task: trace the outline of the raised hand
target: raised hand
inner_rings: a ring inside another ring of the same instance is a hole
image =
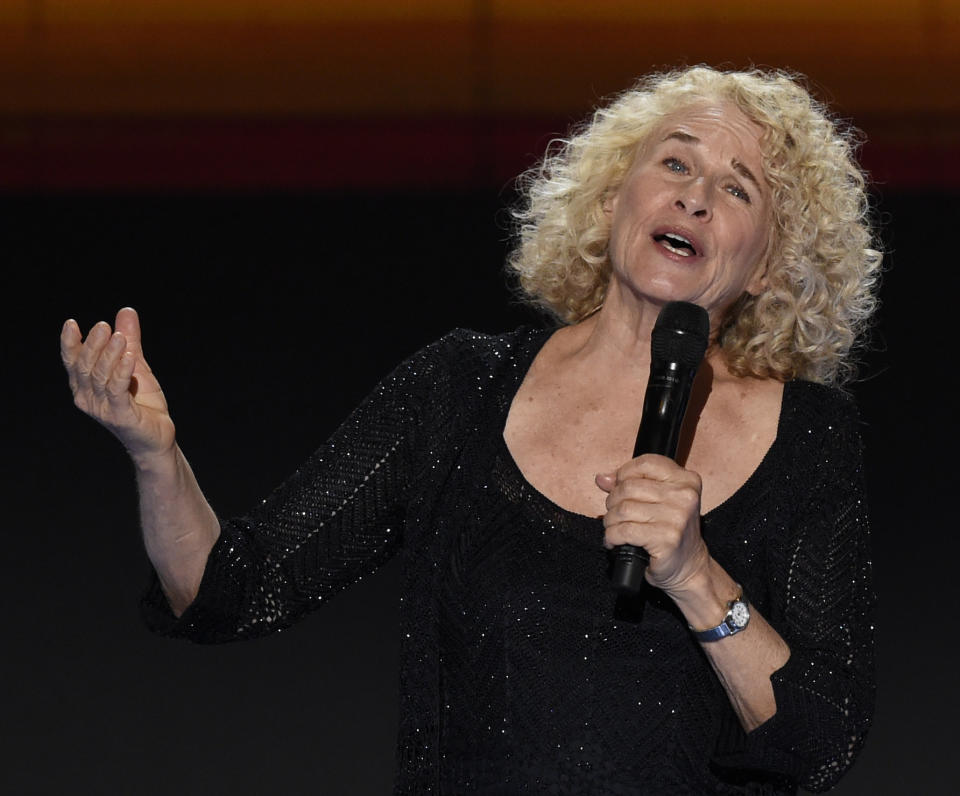
[[[62,360],[67,371],[75,405],[107,428],[119,439],[135,461],[140,462],[172,453],[175,442],[175,429],[161,388],[143,355],[139,317],[133,308],[123,308],[117,313],[114,331],[107,322],[101,321],[94,325],[84,341],[77,323],[72,319],[65,322],[60,339]]]

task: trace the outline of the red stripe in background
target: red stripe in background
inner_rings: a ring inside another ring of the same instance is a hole
[[[500,189],[541,155],[550,139],[566,130],[569,120],[496,118],[316,120],[43,120],[0,124],[0,192],[114,191],[118,192],[215,191],[253,191],[451,189]],[[862,160],[876,183],[893,190],[960,189],[960,149],[945,142],[873,141],[864,146]]]

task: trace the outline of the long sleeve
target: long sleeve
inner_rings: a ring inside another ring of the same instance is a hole
[[[759,728],[739,739],[737,751],[724,757],[725,764],[743,768],[762,767],[785,773],[809,791],[820,792],[831,788],[852,763],[863,744],[872,716],[875,686],[873,642],[874,601],[869,544],[869,527],[858,418],[852,404],[834,396],[829,414],[799,424],[801,439],[793,466],[794,489],[809,489],[787,532],[769,542],[769,601],[764,614],[790,647],[790,660],[771,676],[778,712]],[[806,384],[806,389],[818,394],[825,389]]]
[[[417,448],[431,391],[441,378],[442,364],[436,353],[439,342],[413,356],[386,378],[299,470],[246,517],[221,522],[221,534],[210,554],[196,600],[177,621],[173,616],[155,578],[142,603],[143,616],[151,628],[164,634],[209,643],[256,637],[288,626],[341,589],[375,570],[394,554],[401,543],[409,485],[416,469]]]
[[[864,741],[873,702],[872,589],[858,421],[853,406],[828,388],[803,382],[787,383],[777,439],[757,471],[732,498],[702,518],[709,549],[792,649],[788,663],[771,676],[778,713],[751,733],[744,733],[715,674],[673,603],[649,593],[640,620],[620,616],[609,583],[600,521],[566,512],[528,485],[503,443],[502,432],[512,398],[549,331],[528,329],[494,338],[460,329],[402,364],[294,476],[247,517],[227,522],[209,561],[197,599],[178,621],[172,617],[157,583],[143,603],[148,622],[160,632],[210,643],[260,635],[289,624],[399,551],[403,561],[397,794],[465,792],[485,783],[571,792],[795,793],[797,787],[826,790],[843,774]]]

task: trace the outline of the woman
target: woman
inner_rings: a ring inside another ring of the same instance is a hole
[[[149,623],[161,631],[208,642],[253,637],[286,626],[396,553],[404,559],[398,793],[787,793],[828,788],[844,773],[862,744],[872,708],[872,596],[857,421],[853,406],[832,386],[849,374],[850,349],[873,308],[872,290],[880,256],[871,249],[862,181],[846,140],[804,90],[782,73],[724,73],[696,68],[646,79],[614,101],[527,178],[519,245],[510,262],[526,293],[566,324],[555,331],[524,329],[497,338],[456,331],[402,363],[298,472],[247,517],[221,524],[204,499],[178,446],[162,394],[143,357],[136,314],[122,309],[114,333],[102,322],[83,341],[75,322],[67,321],[60,340],[76,403],[118,435],[136,463],[145,542],[159,579],[144,604]],[[710,317],[711,345],[698,376],[678,463],[654,454],[630,459],[649,371],[651,329],[661,307],[672,299],[698,303]],[[618,618],[604,548],[626,543],[643,547],[650,554],[643,615]]]

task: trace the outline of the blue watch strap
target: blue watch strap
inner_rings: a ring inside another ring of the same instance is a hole
[[[726,618],[720,625],[706,630],[695,630],[694,634],[698,641],[705,642],[713,642],[734,634],[739,631],[727,624]]]
[[[727,604],[727,613],[722,622],[718,625],[712,628],[701,630],[689,627],[699,642],[713,642],[738,633],[745,629],[750,619],[749,606],[743,598],[742,588],[738,586],[738,596]]]

